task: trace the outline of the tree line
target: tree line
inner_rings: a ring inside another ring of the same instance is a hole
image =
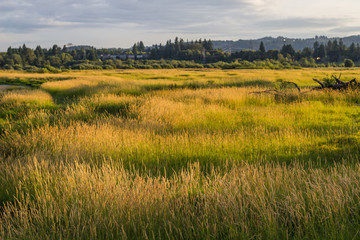
[[[343,41],[331,40],[326,44],[315,42],[313,47],[305,47],[303,50],[295,51],[291,44],[284,44],[280,50],[272,49],[266,50],[266,46],[261,42],[258,50],[243,50],[232,53],[226,52],[220,49],[214,49],[213,44],[211,40],[201,39],[193,41],[185,41],[177,36],[174,41],[168,40],[165,44],[154,45],[150,47],[146,47],[142,41],[136,43],[129,49],[98,49],[91,47],[77,49],[75,48],[60,47],[56,45],[48,49],[38,46],[34,49],[28,48],[25,44],[17,48],[9,47],[6,52],[0,53],[0,68],[5,69],[12,69],[39,72],[55,72],[67,69],[102,69],[125,68],[175,68],[179,67],[190,68],[199,68],[203,67],[212,68],[289,68],[306,67],[345,66],[349,67],[353,66],[360,61],[360,46],[353,43],[349,46],[344,45]],[[141,59],[136,58],[141,54],[143,55]],[[107,58],[103,57],[105,54]]]

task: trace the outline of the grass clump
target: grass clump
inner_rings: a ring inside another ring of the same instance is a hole
[[[84,104],[88,107],[94,109],[94,111],[101,114],[104,113],[120,116],[124,118],[136,118],[136,111],[135,109],[139,104],[140,99],[132,96],[110,94],[106,95],[102,94],[89,98],[85,98],[81,99],[79,104]]]
[[[4,170],[0,176],[1,185],[7,187],[14,196],[3,209],[0,228],[1,238],[56,239],[135,239],[144,238],[157,239],[161,238],[180,239],[248,239],[256,236],[257,239],[322,239],[326,238],[347,239],[354,237],[360,222],[359,214],[359,163],[354,166],[339,165],[326,169],[305,169],[300,165],[295,164],[291,167],[273,164],[242,164],[229,167],[225,174],[215,170],[205,176],[196,163],[169,177],[142,175],[108,164],[94,169],[85,164],[75,162],[71,165],[55,164],[46,160],[28,159],[27,163],[2,166]],[[15,181],[20,183],[14,188]]]
[[[52,77],[32,78],[22,78],[18,77],[14,78],[6,77],[0,77],[0,85],[8,85],[23,86],[34,87],[38,87],[42,84],[47,82],[56,81],[60,81],[70,79],[67,77]]]
[[[311,77],[321,79],[330,73],[325,69],[268,71],[264,70],[173,70],[74,71],[59,73],[60,77],[73,79],[43,83],[39,89],[3,90],[0,97],[0,239],[358,239],[360,223],[359,158],[360,126],[359,92],[355,90],[339,91],[316,91],[300,94],[284,85],[279,91],[286,91],[286,97],[254,93],[272,89],[283,82],[291,81],[304,88],[316,86]],[[0,72],[0,76],[26,78],[37,78],[37,74]],[[355,77],[359,70],[341,70],[344,77]]]
[[[9,91],[2,95],[1,100],[1,105],[19,106],[23,105],[31,107],[31,106],[44,107],[54,106],[53,100],[51,95],[43,91],[39,90],[17,90],[15,91]]]

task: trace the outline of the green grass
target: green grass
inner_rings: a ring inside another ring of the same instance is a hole
[[[18,77],[14,78],[4,77],[0,77],[0,85],[6,85],[23,86],[34,87],[38,87],[42,84],[46,82],[54,81],[58,81],[70,79],[70,78],[53,77],[37,78],[20,78]]]
[[[325,78],[331,73],[326,69],[272,71],[268,70],[215,70],[193,71],[189,70],[79,71],[59,74],[61,78],[73,79],[43,83],[39,89],[23,89],[0,92],[0,239],[360,239],[360,217],[360,167],[359,163],[360,129],[360,96],[358,91],[313,91],[300,95],[293,89],[284,89],[284,96],[253,93],[277,87],[278,79],[297,82],[303,89],[317,85],[310,78]],[[1,73],[9,78],[31,78],[31,74]],[[345,79],[356,76],[360,70],[341,70]]]

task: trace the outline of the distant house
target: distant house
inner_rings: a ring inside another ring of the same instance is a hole
[[[116,55],[104,54],[97,56],[100,57],[98,58],[104,61],[105,60],[111,59],[115,60],[116,59]]]
[[[138,54],[136,55],[136,59],[145,59],[149,57],[149,54],[145,53],[143,54]]]
[[[125,60],[127,59],[127,55],[125,54],[119,54],[121,55],[117,55],[118,59]]]

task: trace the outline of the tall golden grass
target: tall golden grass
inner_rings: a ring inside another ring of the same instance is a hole
[[[303,88],[314,86],[311,78],[325,76],[337,70],[306,69],[302,70],[247,70],[231,71],[209,70],[203,71],[169,70],[76,71],[60,75],[76,79],[44,83],[41,88],[0,92],[0,239],[326,239],[360,239],[360,180],[359,150],[360,138],[360,107],[359,91],[313,91],[303,95],[288,89],[283,96],[256,93],[276,86],[276,79],[295,81]],[[42,77],[22,73],[0,72],[0,76],[15,77]],[[345,79],[360,73],[358,70],[341,71]]]
[[[53,105],[53,100],[51,95],[46,92],[39,90],[33,90],[23,89],[21,90],[11,91],[3,94],[3,96],[1,96],[1,104],[22,105],[22,104],[29,105],[35,105],[40,106]]]
[[[86,164],[79,164],[76,160],[71,164],[55,163],[51,160],[28,159],[25,163],[14,162],[10,165],[7,161],[2,163],[1,181],[11,194],[7,204],[3,206],[0,228],[0,236],[4,239],[166,239],[305,239],[351,239],[357,236],[360,218],[358,212],[360,205],[360,165],[349,166],[339,165],[325,169],[306,169],[296,164],[289,166],[273,164],[242,164],[229,167],[225,173],[214,170],[204,176],[197,162],[169,177],[139,174],[111,164],[106,164],[98,168],[91,168]]]

